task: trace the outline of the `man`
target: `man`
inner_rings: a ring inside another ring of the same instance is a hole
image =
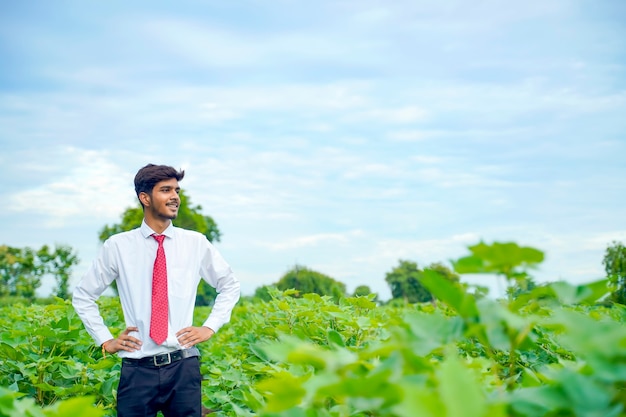
[[[201,416],[201,379],[197,344],[209,340],[217,330],[230,320],[232,309],[239,299],[240,287],[229,266],[203,234],[172,226],[172,221],[177,216],[180,203],[178,182],[183,179],[185,173],[168,166],[149,164],[138,171],[134,180],[137,196],[143,208],[144,218],[139,228],[112,236],[103,245],[98,256],[75,289],[73,295],[73,305],[89,333],[104,352],[117,353],[123,358],[117,398],[118,417],[143,416],[155,416],[159,410],[167,417]],[[116,280],[127,329],[115,338],[104,322],[96,303],[97,298]],[[219,293],[209,316],[200,328],[192,326],[194,302],[200,278],[204,279]]]

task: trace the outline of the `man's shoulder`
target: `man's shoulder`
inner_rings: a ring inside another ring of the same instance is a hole
[[[175,233],[174,238],[187,243],[185,244],[192,245],[197,248],[201,249],[205,249],[208,247],[212,247],[211,243],[205,235],[199,232],[193,230],[176,227],[174,229]]]
[[[203,240],[201,239],[206,239],[206,236],[199,232],[193,230],[181,228],[179,227],[174,227],[174,232],[180,236],[185,238],[196,239]]]
[[[129,241],[133,239],[137,239],[137,237],[141,237],[141,233],[140,228],[136,228],[131,230],[120,232],[113,235],[106,239],[105,244],[116,244]]]

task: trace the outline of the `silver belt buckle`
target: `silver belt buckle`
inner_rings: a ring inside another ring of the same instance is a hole
[[[168,351],[168,353],[161,355],[155,355],[153,358],[153,362],[156,367],[158,367],[170,364],[172,361],[171,355]],[[165,356],[167,357],[167,361],[165,362],[157,362],[157,358],[162,357],[160,356]]]

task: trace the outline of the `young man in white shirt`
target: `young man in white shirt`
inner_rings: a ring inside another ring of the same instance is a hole
[[[209,340],[217,330],[230,320],[231,313],[240,296],[240,287],[229,266],[205,236],[197,232],[174,227],[171,221],[177,217],[180,204],[178,181],[183,179],[185,173],[169,166],[149,164],[138,171],[135,178],[135,190],[144,212],[144,220],[139,228],[112,236],[104,243],[98,256],[73,292],[73,305],[89,333],[105,352],[118,353],[123,359],[117,399],[118,417],[155,416],[161,410],[165,417],[201,416],[201,379],[197,344]],[[117,280],[117,287],[124,315],[126,328],[115,338],[104,322],[95,301],[113,282]],[[215,288],[218,294],[211,312],[201,327],[192,326],[194,304],[198,285],[201,278]]]

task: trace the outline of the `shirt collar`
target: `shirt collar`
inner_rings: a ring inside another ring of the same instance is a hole
[[[144,238],[147,238],[154,234],[158,234],[150,228],[146,223],[145,220],[143,220],[140,229],[142,234]],[[172,223],[171,221],[170,224],[161,234],[164,235],[169,238],[173,238],[174,234],[174,230],[175,228]]]

